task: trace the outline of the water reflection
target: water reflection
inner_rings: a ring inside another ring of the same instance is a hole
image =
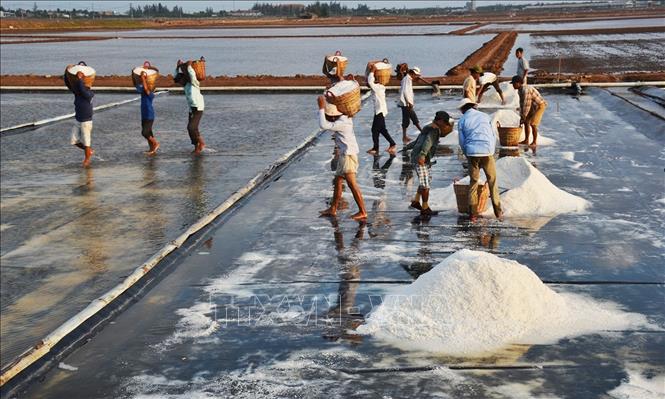
[[[344,339],[358,343],[362,341],[362,336],[348,333],[364,322],[364,317],[356,306],[356,293],[361,275],[358,256],[360,243],[364,239],[367,223],[363,221],[359,222],[356,232],[349,246],[345,246],[342,231],[336,218],[329,218],[333,231],[335,246],[338,254],[337,256],[341,269],[340,277],[341,281],[338,290],[337,303],[328,310],[327,316],[331,321],[329,328],[322,336],[326,339],[334,341]]]
[[[375,188],[384,189],[386,185],[385,180],[389,169],[396,155],[391,154],[386,162],[381,166],[380,161],[381,156],[377,154],[373,158],[373,174],[372,172],[373,183]]]
[[[189,164],[188,177],[188,181],[186,187],[189,200],[189,205],[194,213],[190,216],[195,220],[205,216],[208,212],[208,197],[205,188],[205,169],[203,164],[205,157],[199,157],[193,157]],[[190,223],[192,219],[188,219],[185,223]],[[189,215],[185,215],[187,218]]]

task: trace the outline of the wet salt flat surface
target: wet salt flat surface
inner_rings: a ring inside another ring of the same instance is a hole
[[[463,61],[465,57],[491,39],[493,35],[464,36],[409,37],[347,38],[337,41],[325,38],[273,39],[239,39],[235,40],[203,39],[194,41],[170,39],[166,40],[140,39],[128,41],[119,40],[67,43],[40,43],[6,46],[2,48],[3,55],[0,61],[2,74],[61,74],[67,64],[84,60],[96,69],[98,75],[128,75],[131,68],[149,60],[166,74],[171,73],[178,59],[198,59],[201,55],[206,57],[206,72],[210,75],[269,75],[320,74],[323,60],[322,54],[332,54],[338,49],[349,58],[348,73],[363,73],[367,61],[387,57],[394,63],[406,62],[420,67],[424,75],[443,74],[452,67]]]
[[[0,127],[4,128],[55,117],[75,112],[74,111],[74,97],[72,94],[40,93],[26,94],[22,93],[2,93],[0,96]],[[122,94],[96,93],[93,102],[93,106],[97,106],[122,101],[133,98],[138,96],[138,94]]]
[[[311,119],[313,105],[310,97],[295,95],[206,95],[206,110],[201,122],[201,130],[209,149],[203,157],[194,158],[186,131],[187,110],[185,96],[163,95],[155,99],[157,119],[153,128],[161,145],[159,156],[150,159],[143,155],[148,146],[140,134],[140,104],[134,103],[98,113],[94,116],[93,147],[96,151],[91,169],[81,170],[82,152],[69,145],[69,134],[73,121],[69,120],[28,132],[1,137],[1,205],[2,229],[1,241],[2,365],[6,364],[15,356],[36,342],[87,305],[90,301],[117,284],[120,279],[245,184],[260,171],[311,133],[316,124]]]
[[[33,385],[26,397],[316,397],[416,397],[583,397],[618,396],[628,391],[661,396],[665,369],[663,284],[634,285],[621,282],[664,282],[663,215],[662,165],[665,134],[662,121],[640,111],[603,90],[592,90],[577,100],[562,94],[544,93],[549,105],[540,131],[556,143],[520,153],[558,187],[592,202],[589,211],[542,218],[508,218],[503,224],[487,219],[472,227],[450,210],[425,222],[406,208],[417,182],[403,156],[374,158],[361,152],[358,177],[370,215],[367,225],[347,219],[356,208],[347,191],[350,209],[342,211],[338,221],[316,218],[330,194],[332,144],[327,136],[220,227],[207,233],[200,244],[156,288],[63,362],[79,370],[53,370],[44,381]],[[354,330],[390,287],[407,284],[454,251],[464,248],[491,252],[527,265],[556,292],[583,294],[598,301],[612,301],[624,310],[645,315],[657,328],[646,331],[605,331],[564,339],[554,344],[513,345],[486,355],[468,358],[399,350],[368,336],[355,335]],[[456,145],[442,146],[434,172],[433,188],[442,188],[465,173]],[[419,94],[415,107],[422,121],[430,120],[436,109],[452,110],[458,98],[431,99]],[[369,148],[370,105],[354,118],[361,149]],[[390,132],[398,132],[399,114],[392,107],[387,122]],[[573,285],[566,282],[595,282],[612,284]],[[470,366],[468,370],[453,370],[449,366]]]
[[[166,36],[171,37],[175,36],[196,38],[202,36],[287,36],[320,35],[345,35],[388,34],[428,34],[447,33],[469,25],[421,25],[419,26],[375,26],[353,27],[338,26],[334,27],[308,27],[286,28],[220,28],[198,29],[151,29],[90,32],[41,33],[30,34],[36,36],[70,36],[89,35],[111,37],[123,37],[152,36],[156,38]],[[3,34],[2,38],[12,38],[15,34]]]
[[[662,44],[665,39],[665,33],[642,33],[644,34],[580,35],[531,36],[530,40],[532,68],[544,68],[551,72],[556,72],[558,67],[556,58],[559,54],[562,58],[561,72],[567,73],[584,72],[607,73],[637,71],[662,71],[664,68],[662,56]]]
[[[593,29],[600,29],[607,28],[609,29],[635,27],[662,27],[665,23],[665,18],[660,17],[654,18],[615,19],[588,21],[551,23],[538,23],[498,24],[490,24],[474,31],[479,33],[501,31],[511,30],[522,31],[537,31],[560,30]]]

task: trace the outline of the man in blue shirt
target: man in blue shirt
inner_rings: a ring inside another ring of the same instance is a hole
[[[502,220],[503,214],[500,203],[494,157],[496,142],[496,137],[493,130],[490,117],[486,114],[476,109],[477,103],[465,97],[458,107],[463,114],[458,123],[459,144],[469,163],[470,186],[469,190],[470,222],[476,222],[478,215],[478,182],[481,167],[485,173],[490,190],[490,194],[495,215],[497,219]]]
[[[142,136],[148,141],[149,147],[149,151],[145,153],[148,155],[155,155],[160,146],[159,142],[155,139],[152,128],[154,122],[155,116],[153,105],[153,100],[155,96],[154,92],[151,91],[147,82],[147,74],[145,71],[141,73],[141,84],[137,85],[136,89],[141,95],[141,116]]]
[[[65,84],[68,88],[75,96],[75,116],[76,124],[72,127],[71,138],[71,144],[76,146],[84,151],[84,156],[83,167],[88,167],[91,162],[91,158],[94,153],[91,147],[91,136],[93,124],[92,122],[93,110],[92,101],[94,94],[92,90],[84,85],[83,80],[84,75],[80,70],[77,74],[77,79],[75,83],[71,84],[67,78],[67,73],[63,76]],[[68,69],[74,65],[68,65]]]

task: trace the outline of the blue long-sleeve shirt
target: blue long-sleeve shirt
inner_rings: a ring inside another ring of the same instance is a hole
[[[149,92],[149,94],[145,93],[143,84],[137,84],[136,87],[136,91],[141,94],[141,116],[142,120],[155,120],[155,114],[153,104],[153,100],[155,96],[154,92]]]
[[[486,156],[493,155],[495,151],[496,141],[497,140],[493,129],[491,125],[491,119],[487,114],[472,108],[465,112],[459,120],[458,125],[459,144],[463,152],[467,156]]]
[[[69,90],[73,92],[75,96],[74,106],[75,104],[75,119],[80,122],[91,121],[93,116],[93,109],[92,100],[94,96],[94,92],[83,84],[82,80],[78,80],[75,86],[70,85],[70,84],[65,73],[64,77],[64,81]]]

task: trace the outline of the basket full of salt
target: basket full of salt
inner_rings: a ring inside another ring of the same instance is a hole
[[[335,105],[340,112],[347,116],[352,117],[361,110],[361,99],[360,86],[356,80],[355,81],[351,75],[349,75],[348,79],[339,82],[326,91],[325,96],[328,102]]]
[[[366,76],[371,70],[374,65],[375,69],[374,75],[378,84],[387,85],[390,80],[392,66],[386,57],[381,61],[371,61],[367,64],[366,71]]]
[[[149,91],[155,91],[156,81],[159,76],[159,70],[155,67],[151,65],[149,61],[145,61],[143,66],[134,68],[131,74],[134,86],[141,84],[141,74],[145,72],[146,74],[146,79],[147,87]]]
[[[461,213],[468,214],[470,210],[469,197],[469,191],[470,185],[458,182],[455,182],[453,185],[457,203],[458,212]],[[489,187],[487,182],[483,184],[478,184],[477,194],[478,196],[478,206],[477,213],[483,213],[487,209],[489,193]]]
[[[191,65],[196,75],[196,79],[200,81],[201,81],[205,80],[206,74],[206,68],[205,59],[203,56],[198,60],[191,61]]]
[[[327,55],[324,59],[323,70],[324,74],[329,75],[335,75],[339,77],[343,76],[345,70],[348,64],[348,58],[341,55],[341,51],[337,50],[334,55]]]
[[[500,122],[497,121],[497,126],[499,134],[499,139],[501,146],[508,147],[513,147],[518,146],[522,130],[522,126],[511,127],[507,127],[501,126]]]
[[[66,68],[65,73],[67,79],[71,86],[75,86],[78,80],[78,74],[80,71],[83,75],[82,79],[83,83],[86,87],[92,87],[96,76],[96,72],[93,68],[88,66],[84,61],[80,61],[77,65],[71,65]]]

